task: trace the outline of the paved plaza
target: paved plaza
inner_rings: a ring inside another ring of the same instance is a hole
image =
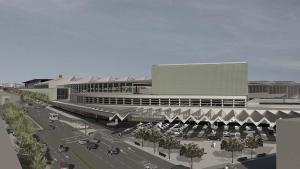
[[[205,168],[218,165],[223,166],[229,163],[231,163],[231,152],[227,152],[220,149],[220,141],[215,141],[216,143],[216,147],[214,148],[211,147],[212,141],[188,141],[184,140],[180,143],[187,144],[193,142],[204,148],[206,153],[203,157],[202,159],[193,159],[194,163],[193,164],[194,168]],[[186,157],[179,156],[179,150],[172,150],[171,153],[171,158],[172,159],[168,160],[168,157],[163,157],[158,155],[158,151],[163,153],[168,154],[166,149],[158,148],[158,150],[154,155],[153,151],[153,143],[152,143],[145,141],[144,144],[144,148],[136,145],[132,142],[136,139],[132,138],[125,141],[129,144],[136,147],[141,149],[151,154],[171,162],[172,163],[177,165],[181,164],[189,167],[190,165],[190,159],[184,158]],[[265,143],[264,146],[259,148],[255,150],[253,154],[253,158],[256,154],[263,153],[272,154],[276,152],[276,144]],[[242,151],[244,152],[235,152],[234,155],[234,163],[238,163],[236,160],[237,158],[247,156],[249,159],[251,155],[250,149],[246,149]]]

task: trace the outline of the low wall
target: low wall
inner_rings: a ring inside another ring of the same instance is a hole
[[[50,101],[57,100],[57,88],[46,88],[44,89],[20,89],[26,91],[41,93],[46,94],[50,97],[49,98]]]

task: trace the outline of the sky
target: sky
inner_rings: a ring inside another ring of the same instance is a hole
[[[153,64],[207,63],[214,62],[237,62],[244,61],[248,62],[249,72],[249,80],[291,80],[300,82],[300,0],[294,0],[42,0],[0,0],[0,82],[20,82],[34,78],[53,78],[61,74],[65,76],[93,76],[106,77],[110,76],[119,77],[126,76],[141,77],[146,76],[151,78],[151,68]]]

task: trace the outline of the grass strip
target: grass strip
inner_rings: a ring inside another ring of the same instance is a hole
[[[89,169],[97,169],[95,167],[86,160],[84,159],[76,153],[72,151],[71,151],[76,157],[78,159]]]

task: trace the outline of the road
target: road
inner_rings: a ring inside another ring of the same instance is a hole
[[[149,162],[159,167],[157,169],[170,169],[173,165],[173,164],[140,150],[125,143],[119,138],[116,136],[111,134],[111,132],[100,125],[96,125],[95,123],[87,122],[87,125],[98,130],[101,135],[101,143],[99,143],[99,148],[95,150],[87,150],[84,145],[80,145],[76,142],[79,140],[87,137],[81,132],[79,130],[59,121],[55,121],[53,124],[57,127],[54,130],[49,128],[48,115],[51,111],[35,104],[33,106],[29,106],[28,111],[28,115],[42,127],[45,128],[37,133],[40,137],[43,142],[46,142],[50,149],[50,153],[55,159],[52,168],[58,168],[60,162],[65,161],[74,164],[76,169],[94,168],[97,169],[144,169],[144,163]],[[111,156],[107,154],[107,150],[113,147],[117,147],[121,149],[121,153],[117,155]],[[57,148],[61,144],[67,145],[70,149],[67,153],[59,153]],[[61,116],[60,120],[67,121],[71,121],[73,120],[66,117]]]

